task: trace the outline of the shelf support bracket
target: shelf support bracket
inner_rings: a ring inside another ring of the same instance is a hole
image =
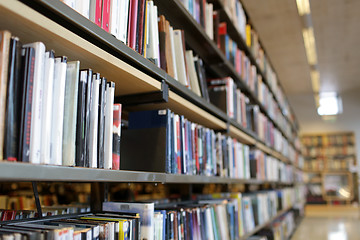
[[[42,218],[43,217],[42,212],[41,204],[40,202],[38,190],[37,186],[37,182],[32,182],[33,191],[35,200],[36,208],[37,208],[38,218]]]
[[[164,80],[162,80],[161,85],[161,90],[159,91],[147,92],[148,93],[133,94],[116,97],[115,98],[115,102],[120,103],[124,106],[131,106],[143,104],[156,103],[164,103],[168,102],[169,92],[169,87],[167,83],[166,84]]]

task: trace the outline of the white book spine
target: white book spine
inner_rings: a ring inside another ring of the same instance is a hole
[[[206,21],[205,29],[208,36],[212,41],[214,36],[213,31],[213,4],[209,3],[206,3]]]
[[[147,49],[146,56],[149,60],[153,61],[154,64],[158,66],[158,59],[156,51],[156,37],[158,34],[158,32],[156,32],[155,26],[157,26],[157,16],[155,16],[155,7],[152,1],[149,1],[148,10],[148,20]]]
[[[62,61],[62,58],[55,58],[54,82],[53,87],[52,113],[51,138],[50,163],[56,165],[62,165],[62,145],[63,127],[64,105],[65,88],[66,76],[66,66],[67,66],[66,62]]]
[[[113,113],[114,93],[114,87],[112,87],[113,83],[111,82],[106,85],[106,98],[105,119],[105,127],[104,146],[105,150],[104,155],[104,168],[107,169],[111,169],[112,167],[112,141],[113,117]]]
[[[154,42],[154,54],[157,64],[157,65],[160,69],[160,56],[159,39],[158,21],[158,11],[157,6],[154,5],[153,10],[153,15],[152,13],[153,20],[152,18],[153,29],[152,34],[153,32]]]
[[[188,86],[187,78],[186,75],[185,64],[183,48],[182,37],[181,30],[174,30],[174,38],[176,62],[176,68],[175,68],[177,72],[178,81],[183,84],[183,85]]]
[[[74,61],[67,64],[66,79],[65,93],[64,102],[64,111],[63,140],[63,144],[62,155],[63,159],[62,164],[68,166],[75,166],[75,149],[76,127],[77,108],[78,102],[78,91],[79,75],[79,71],[80,61]]]
[[[29,159],[30,163],[40,164],[41,140],[41,132],[42,122],[41,124],[42,116],[42,108],[43,86],[44,71],[45,55],[45,45],[39,41],[34,43],[24,45],[24,47],[33,47],[35,50],[35,55],[34,78],[33,88],[32,107],[31,121],[30,140],[30,154]]]
[[[82,5],[81,14],[88,19],[90,18],[90,0],[81,0]]]
[[[191,90],[196,94],[201,97],[199,82],[196,71],[194,63],[194,59],[192,50],[188,50],[187,52],[186,50],[186,61],[187,69],[189,73]]]
[[[90,116],[90,134],[89,138],[90,140],[89,147],[90,151],[89,160],[89,166],[93,168],[97,168],[97,149],[98,143],[97,145],[98,139],[98,111],[99,93],[100,79],[99,77],[98,79],[96,74],[93,75],[92,98]]]
[[[110,15],[110,32],[113,36],[118,37],[119,35],[119,22],[120,18],[119,9],[120,0],[111,0]]]
[[[54,69],[54,51],[50,51],[45,53],[45,65],[44,80],[43,103],[42,110],[43,108],[42,115],[41,142],[40,161],[43,164],[49,164],[50,162],[51,135],[52,116],[51,112],[53,96]]]
[[[178,78],[176,68],[176,60],[175,53],[174,36],[174,32],[173,27],[170,27],[169,33],[170,39],[171,54],[174,68],[174,79],[177,80],[178,80]]]

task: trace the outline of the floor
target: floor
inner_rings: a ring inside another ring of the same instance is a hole
[[[306,206],[305,211],[305,216],[306,216],[296,230],[291,240],[360,240],[360,227],[359,208],[356,206],[334,206],[325,205],[321,206]]]
[[[291,239],[292,240],[360,240],[360,219],[345,217],[305,217]]]

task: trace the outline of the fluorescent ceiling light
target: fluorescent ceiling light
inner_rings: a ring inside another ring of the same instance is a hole
[[[334,92],[328,92],[324,93],[321,93],[319,96],[319,106],[317,110],[318,114],[321,115],[336,115],[342,113],[342,102],[340,97]]]
[[[309,0],[296,0],[298,12],[300,16],[307,15],[305,14],[310,14],[310,7]]]
[[[320,75],[318,71],[316,70],[312,70],[310,73],[311,80],[312,82],[312,86],[313,92],[318,93],[320,89]]]
[[[307,58],[309,65],[316,65],[317,61],[316,49],[315,42],[314,34],[313,29],[312,27],[308,28],[303,29],[303,36],[304,42]]]

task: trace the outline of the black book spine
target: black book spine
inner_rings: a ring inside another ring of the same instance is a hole
[[[76,166],[85,167],[84,151],[85,133],[84,135],[85,125],[85,118],[86,92],[86,88],[88,76],[86,75],[88,74],[87,70],[80,70],[80,75],[78,89],[78,109],[77,114],[76,135]]]
[[[93,73],[92,69],[88,69],[87,81],[86,90],[86,97],[85,116],[85,126],[84,151],[84,161],[85,159],[84,165],[85,167],[89,167],[90,163],[89,162],[90,148],[89,150],[90,136],[90,113],[92,98]]]
[[[137,0],[138,2],[137,18],[136,33],[136,38],[135,49],[140,55],[141,53],[141,41],[143,28],[142,24],[143,26],[142,20],[143,22],[144,3],[146,2],[143,0]]]
[[[5,119],[5,130],[4,153],[4,158],[10,161],[18,161],[19,149],[19,136],[21,109],[21,94],[23,85],[23,81],[21,79],[21,45],[17,37],[12,37],[10,42],[9,65],[8,76],[6,112]]]
[[[33,88],[34,72],[35,56],[35,52],[33,48],[27,47],[29,48],[23,48],[21,53],[23,59],[21,69],[21,78],[24,85],[22,93],[22,101],[21,118],[20,125],[21,123],[20,132],[19,160],[23,162],[29,162],[30,146],[30,138],[31,120],[31,116]]]
[[[106,94],[106,78],[101,78],[100,88],[99,99],[99,108],[98,115],[99,113],[98,126],[98,168],[104,168],[104,140],[105,118]]]

